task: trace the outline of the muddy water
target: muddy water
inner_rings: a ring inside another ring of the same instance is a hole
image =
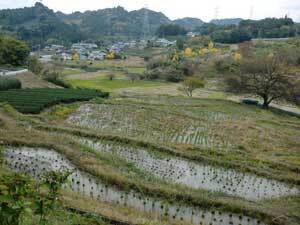
[[[45,173],[52,170],[59,171],[64,171],[69,170],[74,171],[70,176],[70,186],[72,190],[99,200],[135,208],[139,210],[151,213],[159,217],[165,216],[172,220],[176,220],[190,222],[194,224],[213,225],[229,225],[233,224],[240,225],[252,225],[265,224],[256,219],[236,214],[226,213],[215,210],[207,210],[196,207],[189,207],[177,204],[169,204],[159,200],[142,195],[134,191],[124,192],[102,183],[90,175],[76,168],[64,157],[52,150],[28,148],[24,147],[22,148],[7,148],[4,152],[5,163],[13,170],[21,172],[25,172],[37,178],[41,177]]]
[[[160,178],[186,185],[193,188],[200,188],[213,191],[220,191],[232,195],[245,198],[251,200],[258,200],[264,198],[270,198],[288,195],[298,194],[299,190],[280,182],[260,177],[254,175],[241,173],[234,170],[216,167],[192,162],[175,157],[158,157],[157,155],[151,154],[145,149],[141,148],[138,149],[133,147],[124,146],[114,143],[106,143],[99,141],[94,141],[90,139],[80,139],[80,142],[98,151],[107,152],[115,154],[141,169],[149,172]]]

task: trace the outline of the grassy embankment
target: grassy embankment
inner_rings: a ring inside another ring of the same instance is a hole
[[[66,117],[77,109],[65,110],[72,106],[55,107],[59,109],[33,119],[37,122],[35,128],[44,132],[33,133],[36,137],[31,136],[29,145],[40,143],[42,134],[47,136],[46,141],[52,136],[58,135],[65,140],[61,143],[74,143],[65,138],[70,134],[88,136],[96,138],[106,137],[118,142],[131,145],[141,145],[152,148],[156,151],[162,151],[197,161],[205,161],[216,165],[236,168],[241,171],[246,171],[297,184],[299,180],[298,172],[299,162],[297,131],[299,121],[291,117],[262,110],[225,101],[202,100],[181,98],[151,98],[151,105],[148,98],[111,100],[108,106],[118,105],[124,116],[124,105],[129,105],[132,111],[143,108],[147,110],[147,118],[151,118],[151,112],[160,110],[161,116],[173,114],[176,118],[186,117],[193,121],[202,120],[209,120],[206,114],[216,112],[233,116],[228,120],[217,122],[209,126],[215,126],[215,130],[222,130],[230,140],[235,140],[233,148],[223,152],[217,149],[203,149],[190,145],[183,144],[179,145],[170,143],[157,143],[149,138],[148,143],[140,137],[135,138],[126,133],[101,132],[101,130],[83,130],[64,123],[61,119]],[[183,186],[170,184],[161,181],[132,167],[116,157],[96,153],[89,149],[78,146],[78,152],[83,150],[88,152],[87,158],[77,159],[74,154],[75,148],[73,147],[72,158],[81,168],[85,168],[91,173],[110,183],[122,188],[129,187],[171,201],[180,201],[186,204],[200,205],[204,207],[235,211],[264,218],[275,218],[277,214],[283,214],[288,217],[284,223],[293,223],[293,216],[299,215],[299,211],[293,207],[300,199],[295,196],[287,199],[292,207],[283,208],[280,203],[281,199],[275,199],[268,201],[263,201],[258,204],[216,193],[212,194],[206,191],[189,189]],[[15,128],[8,137],[3,138],[9,141],[14,140],[17,131]],[[68,144],[61,146],[55,146],[50,140],[49,145],[56,148],[66,148]],[[69,133],[57,128],[62,126]],[[262,133],[268,133],[268,136],[260,137]],[[155,123],[151,129],[158,130]],[[117,121],[122,121],[121,117],[116,117]],[[112,171],[104,174],[100,171]],[[173,123],[177,124],[179,120],[174,120]],[[144,129],[143,125],[136,129]],[[23,145],[25,140],[19,140]],[[165,127],[170,126],[164,122]],[[161,119],[156,122],[161,124]],[[118,112],[113,114],[119,116]],[[277,129],[281,130],[279,135]],[[159,147],[168,146],[169,148]],[[112,164],[111,157],[114,159]]]

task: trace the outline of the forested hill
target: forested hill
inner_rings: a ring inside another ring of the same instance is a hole
[[[185,18],[174,20],[173,22],[178,25],[183,27],[187,30],[193,30],[198,27],[202,26],[204,23],[203,21],[197,18],[185,17]]]
[[[65,14],[61,12],[55,12],[45,6],[41,3],[36,3],[35,6],[18,9],[14,9],[0,10],[0,28],[2,32],[13,34],[24,40],[36,45],[42,43],[44,44],[72,42],[84,39],[93,39],[102,35],[111,36],[109,35],[119,36],[142,37],[145,32],[153,36],[161,25],[172,24],[176,24],[184,28],[188,31],[192,31],[197,27],[201,26],[204,22],[200,19],[188,17],[172,21],[162,13],[146,9],[135,10],[130,12],[121,7],[111,8],[93,11],[77,12],[70,14]],[[148,17],[148,23],[144,20]]]
[[[157,34],[158,28],[165,27],[161,25],[177,24],[178,29],[184,29],[187,31],[197,31],[201,34],[206,35],[210,35],[216,41],[228,43],[241,41],[259,37],[264,38],[296,36],[299,31],[299,25],[295,25],[292,20],[287,18],[279,19],[271,18],[258,21],[235,19],[216,20],[209,23],[205,23],[199,19],[189,17],[172,21],[162,13],[146,9],[135,10],[130,12],[121,7],[111,8],[93,11],[77,12],[70,14],[65,14],[61,12],[55,12],[40,3],[36,3],[35,6],[18,9],[12,9],[0,10],[0,33],[8,33],[28,42],[32,46],[44,46],[47,44],[68,44],[82,40],[89,39],[95,40],[102,36],[129,37],[135,38],[142,37],[145,32],[151,36]]]
[[[145,32],[150,35],[154,35],[160,26],[173,23],[181,26],[188,30],[192,30],[204,23],[200,19],[192,18],[185,18],[172,21],[162,13],[146,9],[135,10],[130,12],[121,7],[111,8],[94,11],[78,12],[70,14],[65,14],[61,12],[55,12],[45,6],[41,3],[37,3],[32,7],[27,7],[19,9],[12,9],[0,10],[0,28],[2,32],[12,34],[32,44],[32,45],[58,43],[75,42],[79,40],[96,38],[102,35],[110,36],[111,35],[118,36],[141,37]]]
[[[144,32],[144,30],[150,34],[154,34],[160,25],[165,24],[173,22],[163,14],[159,12],[152,11],[147,9],[142,9],[129,12],[122,7],[117,7],[115,8],[110,8],[101,10],[93,11],[87,11],[83,13],[77,12],[68,15],[60,13],[58,14],[61,19],[65,22],[70,24],[72,23],[77,24],[82,32],[91,34],[96,35],[111,35],[134,36],[141,36]],[[144,20],[148,17],[149,24]]]
[[[32,45],[36,45],[47,42],[51,43],[52,42],[59,43],[68,42],[75,42],[84,38],[82,34],[79,29],[79,27],[73,24],[72,25],[64,23],[52,10],[46,7],[40,3],[36,3],[34,7],[27,7],[20,9],[12,9],[0,10],[0,31],[6,33],[14,35],[32,44]]]
[[[225,19],[214,19],[209,22],[217,25],[224,25],[222,26],[229,25],[237,25],[244,19],[238,18],[229,18]]]

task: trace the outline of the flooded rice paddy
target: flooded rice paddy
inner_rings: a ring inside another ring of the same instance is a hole
[[[226,120],[226,116],[220,113],[207,113],[203,114],[202,119],[198,120],[189,117],[185,115],[181,115],[177,113],[173,113],[163,110],[159,110],[151,108],[147,108],[142,106],[108,105],[104,104],[85,104],[80,106],[78,110],[70,116],[67,120],[69,123],[98,130],[102,132],[127,136],[163,143],[171,143],[190,144],[198,147],[220,149],[224,150],[232,146],[231,142],[217,127],[218,122]]]
[[[215,167],[205,164],[196,163],[176,157],[167,157],[155,154],[148,151],[144,148],[139,148],[130,146],[126,146],[111,142],[98,141],[85,138],[81,138],[80,142],[92,148],[97,151],[112,153],[133,164],[140,169],[151,173],[157,177],[173,182],[186,185],[193,188],[200,188],[213,191],[223,192],[235,196],[241,197],[250,200],[258,200],[266,198],[280,197],[286,195],[291,195],[299,193],[299,190],[277,181],[260,177],[250,174],[246,174],[230,169]]]
[[[142,195],[132,190],[127,192],[118,190],[117,188],[105,184],[94,177],[82,171],[73,165],[63,156],[54,151],[45,149],[24,147],[16,148],[9,147],[4,150],[4,154],[5,163],[13,170],[19,172],[24,172],[37,178],[41,177],[45,173],[53,170],[58,171],[73,171],[69,178],[70,182],[70,186],[72,190],[99,200],[130,207],[143,211],[151,213],[159,217],[165,216],[172,220],[176,220],[188,222],[199,225],[252,225],[265,224],[257,219],[242,215],[222,212],[217,210],[208,210],[195,207],[190,207],[173,203],[175,204],[170,204],[163,201]]]

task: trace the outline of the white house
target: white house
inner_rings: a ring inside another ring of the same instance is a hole
[[[50,50],[55,51],[63,51],[64,50],[64,46],[60,45],[51,45],[50,48]]]
[[[101,51],[93,51],[89,54],[88,59],[91,60],[104,60],[107,54],[105,52]]]
[[[159,38],[161,39],[158,39],[155,41],[155,45],[157,45],[161,47],[167,47],[172,46],[176,44],[176,41],[170,41],[166,39],[162,38]]]
[[[72,55],[68,53],[62,53],[60,57],[61,59],[65,61],[70,60],[72,60]]]
[[[116,44],[110,47],[110,52],[112,52],[118,54],[122,51],[122,47]]]
[[[73,44],[71,48],[75,50],[80,49],[95,49],[99,47],[95,44],[93,43],[76,43],[74,44]]]
[[[52,61],[53,55],[41,55],[39,58],[40,61],[44,63],[46,63]]]
[[[199,36],[199,33],[195,32],[189,32],[185,35],[189,37],[194,37]]]

